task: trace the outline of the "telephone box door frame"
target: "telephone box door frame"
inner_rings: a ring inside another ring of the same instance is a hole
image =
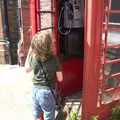
[[[97,103],[98,95],[98,89],[99,85],[98,81],[99,73],[100,67],[99,69],[100,55],[100,46],[102,30],[102,25],[103,19],[102,21],[103,13],[103,0],[100,0],[96,2],[96,0],[86,0],[85,3],[85,38],[84,45],[85,43],[84,49],[85,53],[84,58],[84,70],[83,90],[83,120],[91,120],[91,117],[95,115],[98,115]]]
[[[101,97],[104,93],[105,92],[104,90],[102,91],[104,83],[105,78],[104,69],[105,71],[104,67],[102,68],[101,65],[103,66],[107,65],[107,64],[116,62],[116,63],[120,62],[120,58],[113,60],[108,61],[106,56],[107,50],[109,47],[114,48],[115,46],[119,48],[120,46],[120,44],[112,45],[108,45],[108,32],[111,30],[119,30],[120,32],[120,28],[114,28],[116,27],[111,28],[107,25],[109,25],[109,19],[110,13],[115,14],[115,13],[119,13],[120,15],[120,10],[111,10],[110,5],[110,0],[105,0],[107,1],[101,0],[100,0],[96,2],[96,0],[86,0],[85,9],[85,49],[84,66],[84,70],[83,90],[83,120],[91,120],[92,116],[96,116],[97,114],[101,120],[104,119],[104,120],[109,116],[111,108],[120,101],[118,100],[114,100],[107,104],[102,104],[101,102],[102,98]],[[118,74],[114,74],[115,77],[120,76],[120,73],[116,73]],[[103,32],[105,33],[105,38],[102,38]],[[120,89],[116,87],[117,88],[113,88],[113,93],[115,90],[116,89]],[[103,25],[103,19],[105,23]],[[110,78],[110,76],[106,76],[109,78]],[[101,69],[102,70],[102,74],[101,71]]]

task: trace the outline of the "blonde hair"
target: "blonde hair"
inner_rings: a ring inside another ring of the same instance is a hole
[[[31,46],[32,50],[35,55],[36,59],[40,61],[44,61],[48,59],[49,56],[53,55],[52,48],[52,33],[50,31],[46,30],[39,32],[36,34],[35,35],[32,40],[31,42]]]

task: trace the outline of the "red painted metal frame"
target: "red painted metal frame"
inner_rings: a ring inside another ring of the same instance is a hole
[[[36,0],[29,0],[30,16],[30,24],[32,29],[31,33],[33,37],[34,35],[37,31],[37,18],[36,5]]]
[[[99,89],[104,82],[102,79],[100,82],[100,69],[101,63],[103,63],[103,68],[104,70],[104,65],[107,64],[116,63],[120,61],[120,59],[119,59],[108,61],[105,59],[107,58],[105,54],[109,46],[108,44],[107,46],[108,32],[111,28],[108,28],[109,15],[111,11],[109,7],[107,8],[105,12],[104,11],[104,7],[103,9],[104,4],[103,1],[97,1],[97,2],[94,0],[88,1],[90,0],[86,0],[86,4],[85,9],[86,7],[86,13],[85,32],[85,46],[84,71],[84,79],[83,84],[84,82],[83,93],[83,120],[90,120],[92,116],[93,115],[97,115],[102,119],[108,116],[109,113],[113,105],[117,103],[119,101],[113,101],[108,104],[101,104],[100,100],[98,100],[99,96],[103,95],[105,93],[114,92],[117,90],[119,90],[119,87],[111,89],[101,91],[101,93],[100,94]],[[103,46],[101,45],[102,43],[102,27],[104,26],[105,34],[105,38],[103,51],[103,62],[101,62],[100,64],[101,56],[101,49]],[[106,23],[105,27],[103,24],[103,20],[104,12],[106,15]],[[120,74],[120,73],[109,76],[106,77],[119,76]],[[113,45],[109,47],[112,48],[115,46],[119,47],[119,43],[118,45]],[[103,75],[104,80],[107,78]],[[114,13],[118,13],[118,11],[114,11]],[[109,4],[109,0],[107,0],[108,5]],[[100,102],[100,105],[98,105],[98,102]]]
[[[110,61],[106,60],[107,58],[106,54],[104,53],[107,53],[108,48],[112,48],[116,47],[119,48],[120,47],[119,44],[109,46],[107,43],[108,43],[108,33],[111,29],[109,27],[109,17],[112,10],[113,11],[112,9],[111,11],[110,5],[110,0],[106,0],[105,10],[104,11],[105,19],[105,23],[103,25],[103,30],[105,34],[105,41],[103,38],[104,42],[104,52],[103,50],[104,54],[103,56],[104,60],[103,58],[104,61],[102,62],[103,64],[103,69],[105,69],[105,65],[107,64],[111,64],[120,62],[120,59],[108,60]],[[103,95],[105,93],[113,93],[114,94],[115,93],[116,95],[116,91],[119,91],[120,89],[119,87],[114,87],[116,88],[110,88],[106,90],[104,90],[104,88],[102,88],[103,90],[101,95]],[[105,78],[109,79],[111,77],[117,77],[119,79],[118,77],[120,77],[120,73],[113,74],[108,76],[105,75],[103,71],[103,79],[102,83],[104,86],[104,81],[107,79]],[[112,100],[111,103],[112,104],[118,101],[115,100]],[[119,12],[115,10],[113,13],[115,13],[113,14],[117,13]],[[116,30],[116,28],[115,28],[112,30]],[[102,102],[102,99],[101,100]]]
[[[41,30],[45,30],[43,29],[41,29],[41,20],[40,16],[41,18],[41,13],[49,13],[53,14],[51,17],[52,21],[51,19],[54,29],[51,27],[51,30],[52,28],[56,39],[55,46],[56,49],[55,49],[54,53],[59,56],[60,55],[59,46],[59,38],[58,29],[58,25],[57,27],[58,21],[59,9],[57,8],[59,8],[58,4],[59,6],[59,1],[53,0],[51,0],[51,11],[41,11],[40,8],[40,0],[30,0],[29,4],[30,10],[30,24],[32,28],[32,36],[36,33]],[[50,28],[45,28],[45,29],[49,29]]]
[[[102,26],[103,8],[103,2],[104,1],[100,0],[96,2],[96,0],[86,0],[85,5],[85,45],[84,52],[85,50],[84,65],[84,72],[83,89],[83,120],[91,120],[91,117],[94,115],[99,115],[100,113],[98,106],[97,108],[98,100],[98,96],[99,90],[98,92],[99,87],[100,65],[100,50],[102,31]]]
[[[55,54],[58,56],[60,56],[60,47],[59,42],[60,38],[58,28],[58,21],[59,17],[58,19],[59,13],[59,6],[60,0],[54,0],[54,5],[53,3],[54,7],[55,14],[54,17],[54,27],[53,31],[55,36],[56,41],[55,42],[55,46],[56,50]]]
[[[36,0],[36,10],[37,22],[37,32],[41,30],[41,18],[40,5],[40,0]]]
[[[105,0],[107,1],[105,7],[104,13],[105,17],[105,22],[103,26],[103,30],[105,33],[105,43],[104,47],[105,45],[104,49],[104,53],[106,53],[108,49],[108,48],[112,48],[116,47],[119,48],[120,47],[119,44],[109,46],[108,44],[107,46],[108,40],[108,32],[110,31],[109,24],[109,18],[111,11],[114,11],[110,9],[110,0]],[[105,66],[107,64],[111,64],[120,62],[120,59],[108,60],[105,59],[107,58],[106,55],[104,55],[104,63],[103,61],[104,65],[102,66]],[[117,77],[120,76],[120,73],[115,73],[117,74],[113,74],[109,76],[105,76],[105,74],[103,78],[104,78],[103,82],[104,84],[104,80],[107,78],[113,77]],[[119,12],[115,10],[114,12],[111,12],[115,14],[116,13],[117,13]],[[112,92],[115,91],[114,88],[113,90],[107,90]],[[114,30],[116,30],[115,27]]]

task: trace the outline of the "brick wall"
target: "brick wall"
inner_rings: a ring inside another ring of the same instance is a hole
[[[0,44],[2,51],[0,54],[1,54],[0,58],[1,56],[3,57],[5,56],[6,58],[6,52],[2,52],[7,50],[8,52],[9,50],[9,56],[10,54],[12,59],[11,63],[12,61],[12,64],[16,64],[17,62],[17,51],[16,53],[17,48],[17,44],[19,40],[19,33],[18,18],[18,4],[17,0],[6,0],[6,4],[7,8],[6,10],[5,7],[4,0],[0,0],[0,40],[6,40],[4,41],[9,40],[10,42],[10,49],[9,49],[9,47],[6,43],[6,41],[4,45],[4,43],[1,42],[1,44],[3,44],[3,48]],[[0,64],[10,63],[9,62],[9,60],[5,58],[6,59],[0,60]],[[5,14],[5,10],[7,11]],[[10,53],[10,51],[11,49],[11,54]],[[7,49],[6,47],[7,45]]]
[[[10,38],[9,38],[11,42],[10,47],[11,52],[12,64],[16,64],[17,62],[17,44],[20,38],[19,33],[19,28],[18,13],[18,1],[16,0],[9,0],[7,1],[8,13],[8,18],[9,28],[9,32]]]
[[[23,36],[25,57],[27,54],[31,39],[32,39],[31,32],[30,22],[29,13],[29,0],[22,0],[22,28],[19,23],[18,6],[18,0],[6,0],[7,4],[8,19],[9,29],[9,39],[11,42],[10,47],[12,60],[12,64],[16,64],[18,62],[17,55],[17,45],[20,39],[22,39],[22,34]],[[6,34],[5,29],[6,27],[4,14],[4,8],[3,1],[5,0],[0,0],[0,39],[6,39]],[[51,17],[52,16],[48,13],[49,14],[42,14],[41,17],[41,28],[50,27],[52,26]],[[47,1],[41,0],[41,10],[51,10],[51,0],[45,0]],[[20,31],[21,29],[22,31]],[[23,35],[22,32],[23,31]]]
[[[30,23],[30,19],[29,15],[30,17],[29,12],[30,12],[29,9],[29,0],[22,0],[22,24],[23,28],[22,31],[23,29],[23,34],[24,48],[24,54],[25,58],[26,58],[30,43],[31,37],[31,30]]]
[[[3,6],[3,2],[4,1],[0,0],[0,40],[2,40],[4,38],[3,31],[4,20],[3,19],[3,14],[4,10]]]
[[[5,12],[3,0],[0,0],[0,64],[5,64],[10,63],[9,49],[9,45],[8,42],[4,42],[8,40],[7,37],[6,31],[7,27],[7,26],[5,22],[5,18],[6,20],[5,16]]]

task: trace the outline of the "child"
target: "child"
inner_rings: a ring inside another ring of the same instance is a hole
[[[56,56],[53,55],[52,50],[52,40],[51,33],[48,31],[41,31],[34,36],[31,42],[31,44],[26,61],[25,66],[26,73],[27,72],[29,72],[33,70],[34,74],[33,80],[33,90],[32,94],[33,104],[32,103],[33,109],[33,114],[34,120],[35,120],[39,119],[41,114],[44,113],[44,120],[55,120],[55,108],[56,104],[55,99],[50,89],[52,88],[54,92],[55,84],[56,80],[57,80],[62,83],[63,77],[61,70],[61,67],[59,62]],[[46,77],[45,76],[46,73]],[[47,77],[47,79],[45,78]]]

